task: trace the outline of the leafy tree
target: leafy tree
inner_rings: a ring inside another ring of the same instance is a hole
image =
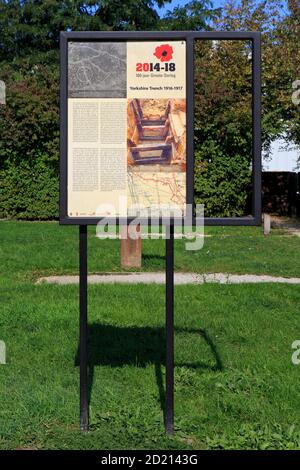
[[[283,6],[281,0],[251,0],[229,1],[223,10],[214,8],[210,0],[192,0],[167,12],[163,19],[158,15],[159,8],[168,4],[171,0],[86,0],[0,0],[0,79],[5,81],[7,92],[7,106],[0,106],[0,174],[2,190],[0,194],[0,214],[32,218],[36,217],[45,218],[54,216],[57,205],[57,189],[59,152],[58,143],[59,132],[58,63],[59,34],[61,30],[193,30],[213,29],[233,31],[244,30],[260,30],[263,34],[263,142],[266,151],[277,136],[285,134],[299,144],[299,108],[292,103],[292,84],[299,76],[299,0],[288,0]],[[249,43],[226,41],[219,42],[199,41],[195,48],[196,73],[195,78],[195,146],[196,152],[195,183],[197,200],[206,203],[206,215],[216,216],[241,215],[248,212],[247,197],[251,180],[251,63]]]
[[[291,98],[292,92],[292,86],[293,82],[300,78],[299,72],[300,54],[299,40],[300,36],[300,7],[299,0],[289,0],[288,3],[289,14],[278,24],[276,39],[276,47],[272,63],[273,67],[272,73],[278,79],[278,90],[277,101],[280,111],[280,115],[282,122],[282,129],[286,136],[300,147],[300,115],[299,108],[293,103]]]
[[[16,72],[7,67],[2,67],[2,75],[7,85],[7,106],[0,107],[1,130],[0,149],[0,161],[3,166],[10,164],[17,165],[25,160],[33,166],[37,155],[44,155],[45,162],[53,169],[57,169],[59,136],[58,124],[59,120],[58,75],[57,68],[41,65],[36,65],[28,72]]]
[[[93,7],[97,2],[90,1],[86,2],[75,0],[68,0],[64,1],[56,0],[0,0],[0,28],[1,32],[0,43],[0,62],[3,60],[12,62],[19,58],[28,55],[38,55],[39,59],[47,57],[47,53],[58,49],[59,43],[59,32],[70,29],[79,30],[105,30],[109,28],[101,21],[100,17],[96,17],[93,13]],[[53,57],[52,53],[49,57]]]
[[[248,42],[240,41],[197,41],[195,49],[195,176],[196,201],[205,204],[205,216],[240,216],[245,215],[251,177],[250,161],[251,154],[251,62],[249,53],[250,46]]]
[[[221,18],[215,22],[216,29],[229,30],[247,30],[260,31],[262,35],[262,81],[263,129],[263,141],[266,151],[271,142],[280,135],[293,129],[300,114],[291,101],[292,91],[292,82],[298,78],[300,55],[299,41],[300,33],[300,15],[299,0],[290,0],[286,2],[279,0],[264,0],[257,2],[253,0],[242,0],[238,2],[228,2]],[[297,138],[297,132],[293,133],[294,140],[299,142],[299,124]]]
[[[171,11],[169,10],[165,16],[159,23],[160,29],[171,30],[175,30],[189,31],[187,30],[197,31],[211,29],[210,25],[212,21],[218,18],[221,12],[221,8],[213,8],[213,2],[207,0],[203,1],[193,0],[183,5],[178,5]]]
[[[106,0],[99,1],[91,0],[86,1],[78,0],[0,0],[0,61],[13,61],[20,57],[37,54],[40,61],[43,53],[43,59],[47,61],[48,53],[53,58],[51,51],[59,49],[59,31],[74,30],[110,30],[114,31],[121,30],[190,29],[202,29],[207,27],[207,22],[215,17],[218,10],[213,9],[211,1],[207,0],[198,1],[192,0],[182,7],[178,7],[168,13],[165,18],[161,19],[157,10],[172,0]]]
[[[197,191],[197,201],[205,203],[207,215],[215,216],[228,215],[246,215],[250,209],[247,199],[251,180],[250,173],[251,149],[251,45],[246,42],[224,41],[210,43],[201,41],[196,47],[196,80],[195,84],[196,102],[196,154],[195,183]],[[273,140],[282,135],[287,135],[297,143],[299,139],[299,111],[292,101],[292,83],[297,77],[297,69],[299,62],[299,9],[296,1],[289,2],[287,11],[279,0],[268,0],[259,2],[244,0],[238,2],[228,2],[220,17],[213,22],[216,30],[240,31],[257,30],[262,32],[262,133],[264,150],[268,151]]]
[[[209,0],[192,1],[183,9],[175,9],[173,13],[169,12],[165,19],[160,18],[157,9],[169,3],[171,0],[104,0],[100,1],[60,0],[0,0],[0,79],[5,81],[7,92],[7,105],[0,107],[0,216],[11,216],[25,218],[45,218],[54,217],[58,210],[59,112],[59,77],[58,63],[59,33],[63,30],[146,30],[177,28],[205,28],[209,18],[216,16]]]

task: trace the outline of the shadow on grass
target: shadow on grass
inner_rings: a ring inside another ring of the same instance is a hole
[[[149,364],[153,364],[155,369],[155,375],[162,412],[165,413],[165,393],[162,366],[165,366],[165,328],[151,327],[121,327],[104,324],[93,323],[88,326],[88,402],[90,403],[94,374],[94,366],[100,366],[121,367],[125,365],[132,365],[136,367],[145,367]],[[203,369],[215,371],[222,371],[224,367],[216,345],[206,331],[186,328],[175,328],[175,333],[198,334],[209,346],[215,362],[213,365],[200,361],[196,361],[192,363],[180,363],[176,362],[176,367],[188,367],[194,369]],[[79,366],[79,345],[75,359],[75,365]]]
[[[149,253],[147,254],[143,253],[142,255],[142,259],[145,260],[151,260],[149,261],[156,260],[163,261],[165,264],[166,257],[165,259],[165,255],[153,254]]]

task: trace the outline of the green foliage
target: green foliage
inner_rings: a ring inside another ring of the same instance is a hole
[[[196,202],[205,204],[205,216],[218,217],[241,216],[245,215],[245,211],[251,178],[251,171],[249,167],[249,159],[236,154],[232,157],[222,153],[221,149],[216,146],[213,141],[202,145],[200,150],[195,153],[195,165],[197,170],[195,173],[195,182]]]
[[[251,170],[250,166],[251,158],[251,77],[250,46],[248,42],[221,41],[217,43],[210,41],[198,41],[195,48],[195,61],[196,65],[195,84],[195,182],[196,202],[205,204],[205,215],[217,217],[226,216],[241,216],[246,215],[246,205],[251,179]]]
[[[135,0],[125,1],[116,0],[92,1],[68,0],[64,2],[56,0],[26,0],[22,2],[15,0],[0,0],[0,62],[1,72],[0,79],[6,83],[7,97],[6,106],[0,106],[0,170],[1,174],[0,213],[2,217],[49,219],[57,216],[58,206],[59,118],[58,48],[59,44],[59,32],[65,30],[133,30],[180,29],[184,22],[189,26],[205,28],[207,20],[216,15],[209,0],[199,2],[191,1],[183,9],[168,13],[166,19],[162,22],[156,9],[161,7],[170,0]]]
[[[300,27],[300,12],[298,0],[290,0],[283,2],[279,0],[248,0],[250,1],[227,2],[221,17],[215,21],[216,29],[221,30],[248,31],[260,31],[262,35],[262,132],[264,149],[268,151],[271,142],[280,135],[285,134],[296,143],[300,144],[299,110],[292,102],[292,83],[298,78],[300,55],[299,41]]]
[[[23,161],[33,165],[38,155],[44,155],[46,164],[52,169],[57,169],[59,144],[59,109],[58,86],[58,72],[57,67],[40,64],[31,66],[24,61],[21,69],[16,69],[12,66],[8,65],[3,66],[1,75],[6,84],[7,93],[6,106],[0,106],[0,121],[1,125],[0,144],[0,156],[1,168],[12,162],[17,165]]]
[[[238,432],[225,435],[216,436],[207,438],[207,445],[209,449],[228,450],[242,449],[263,450],[294,450],[300,448],[300,431],[292,425],[283,429],[279,424],[272,426],[267,425],[260,427],[250,424],[243,424]]]
[[[15,66],[5,65],[2,69],[2,76],[6,82],[7,94],[7,105],[0,107],[0,124],[1,128],[0,141],[0,176],[1,180],[0,193],[0,216],[24,219],[50,219],[58,216],[58,171],[59,149],[59,111],[58,88],[58,72],[57,67],[47,66],[41,64],[31,66],[23,60],[23,67],[18,70]]]
[[[37,218],[51,218],[56,216],[58,170],[59,154],[59,104],[58,61],[59,31],[64,30],[197,30],[213,29],[220,30],[260,30],[263,34],[263,144],[266,151],[277,136],[285,134],[296,143],[300,143],[299,124],[299,111],[292,101],[292,84],[297,78],[300,50],[298,46],[299,26],[299,9],[297,0],[288,0],[288,9],[283,8],[280,0],[228,2],[223,10],[214,8],[211,0],[189,1],[167,12],[162,19],[159,15],[159,8],[168,4],[170,0],[114,0],[94,1],[68,0],[63,2],[58,0],[0,0],[0,79],[6,83],[7,105],[0,107],[0,170],[3,183],[0,195],[1,214],[7,216]],[[226,41],[219,43],[200,41],[195,50],[195,180],[196,202],[204,203],[206,216],[239,216],[248,214],[247,197],[251,180],[251,64],[249,43]],[[37,179],[49,185],[49,196],[40,196],[34,203]],[[39,177],[22,185],[30,173],[37,175],[41,171]],[[17,184],[18,191],[13,188],[11,184]],[[16,198],[8,203],[8,196]],[[21,193],[24,203],[19,203]]]
[[[93,6],[100,3],[90,0],[86,2],[78,0],[26,0],[21,2],[18,0],[0,0],[0,28],[1,32],[0,45],[0,61],[15,61],[19,57],[23,57],[40,53],[47,55],[48,52],[58,48],[59,42],[59,33],[70,28],[74,30],[105,30],[109,28],[101,20],[101,16],[95,16],[93,10]]]
[[[206,28],[207,21],[215,17],[218,10],[212,9],[212,2],[208,0],[197,1],[192,0],[182,7],[177,7],[166,15],[166,18],[162,21],[157,10],[172,0],[104,0],[100,1],[90,0],[86,1],[78,0],[26,0],[21,2],[17,0],[0,0],[0,28],[1,32],[0,45],[0,62],[9,60],[14,61],[18,58],[41,53],[46,57],[48,52],[58,48],[60,31],[71,30],[96,30],[100,31],[111,30],[144,30]]]
[[[176,6],[172,11],[168,11],[164,18],[163,17],[159,23],[159,29],[172,30],[178,30],[185,31],[192,30],[196,31],[210,29],[209,24],[211,21],[217,19],[221,12],[220,8],[213,9],[213,2],[206,0],[200,2],[197,0],[191,0],[193,1],[187,2],[183,5]]]
[[[58,183],[57,174],[46,163],[46,157],[42,155],[37,157],[33,166],[31,166],[25,161],[18,164],[10,164],[4,169],[0,169],[0,217],[12,217],[31,220],[36,219],[44,220],[58,217]]]
[[[205,204],[205,212],[207,216],[235,216],[248,215],[250,208],[251,161],[252,157],[251,114],[251,43],[234,41],[207,42],[199,41],[195,51],[196,70],[195,79],[195,143],[196,155],[195,178],[196,200]],[[285,135],[296,143],[300,143],[299,111],[292,101],[292,84],[297,78],[300,50],[298,45],[299,29],[299,8],[297,0],[291,0],[284,6],[280,0],[227,2],[221,16],[214,21],[215,29],[223,31],[262,31],[262,140],[264,151],[269,152],[271,142],[279,136]]]

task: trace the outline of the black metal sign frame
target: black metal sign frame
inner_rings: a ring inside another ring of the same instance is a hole
[[[87,226],[97,224],[101,218],[72,218],[67,215],[67,121],[68,77],[67,73],[68,63],[68,41],[92,41],[185,40],[187,45],[186,65],[187,135],[187,203],[194,204],[194,194],[193,187],[194,171],[193,140],[194,98],[193,94],[194,84],[194,69],[193,56],[195,40],[250,40],[252,44],[252,136],[253,140],[252,151],[252,203],[253,215],[249,217],[205,218],[204,225],[229,225],[252,226],[261,224],[261,40],[259,32],[62,32],[60,40],[61,73],[60,86],[60,123],[61,127],[60,140],[60,224],[68,224],[79,225],[80,297],[80,349],[79,353],[80,361],[80,430],[87,430],[89,421],[88,404],[88,352],[87,348],[88,326],[87,291],[88,286],[87,247]],[[174,227],[178,219],[173,218],[169,222],[158,218],[157,223],[167,225],[166,250],[166,399],[165,428],[168,435],[173,434],[174,426]],[[110,221],[120,225],[129,223],[135,219],[125,218]],[[193,212],[193,224],[198,222]],[[148,219],[138,221],[147,224]]]
[[[102,217],[68,217],[68,183],[68,141],[67,137],[68,121],[67,103],[68,97],[68,42],[125,41],[182,40],[186,41],[186,98],[187,136],[186,165],[186,201],[192,208],[193,217],[186,219],[190,226],[197,223],[196,217],[194,213],[194,40],[248,40],[252,42],[252,166],[252,216],[238,217],[204,218],[205,225],[234,225],[253,226],[261,223],[261,100],[261,65],[260,32],[62,32],[60,39],[60,68],[61,72],[60,79],[60,223],[78,225],[96,225]],[[120,225],[126,225],[136,219],[120,217],[113,219],[105,218],[108,223]],[[173,217],[169,223],[182,223],[182,218]],[[138,223],[149,224],[149,218],[140,218]],[[165,219],[159,218],[155,221],[162,226],[166,224]]]

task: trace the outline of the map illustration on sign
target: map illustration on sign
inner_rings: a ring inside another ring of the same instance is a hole
[[[123,217],[140,215],[164,215],[164,211],[175,211],[185,215],[186,197],[186,96],[185,41],[157,42],[152,41],[104,42],[69,42],[68,55],[68,217]]]
[[[186,187],[185,189],[186,169],[186,104],[184,99],[130,99],[128,103],[127,115],[128,119],[128,133],[127,137],[128,149],[128,158],[127,162],[128,174],[128,207],[137,206],[152,208],[152,215],[156,204],[158,210],[163,205],[170,203],[184,210]]]

